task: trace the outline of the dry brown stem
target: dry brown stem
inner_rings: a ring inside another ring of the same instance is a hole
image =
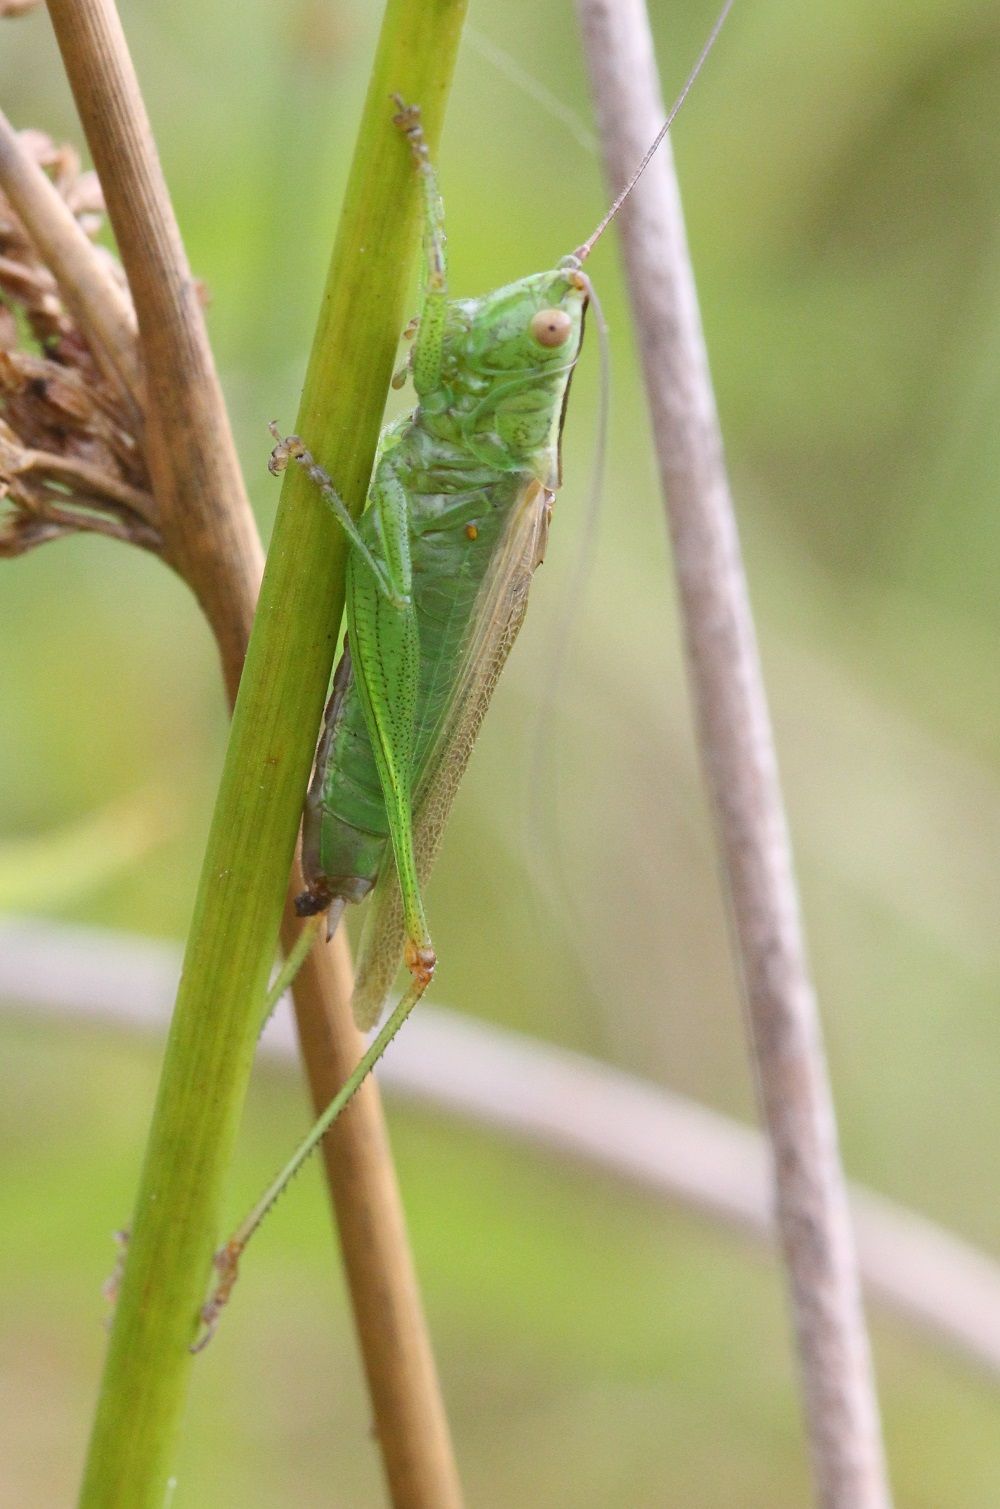
[[[108,0],[50,0],[50,14],[106,201],[136,313],[143,364],[147,376],[146,455],[167,551],[195,592],[217,637],[230,696],[235,696],[262,567],[262,551],[244,488],[221,391],[216,377],[195,282],[188,265],[119,18]]]
[[[667,141],[626,205],[619,223],[672,540],[701,758],[711,799],[733,918],[737,957],[747,1002],[752,1058],[773,1155],[778,1224],[790,1290],[817,1499],[827,1509],[887,1509],[890,1499],[856,1257],[814,989],[810,979],[777,762],[678,192]],[[577,0],[611,188],[623,185],[665,118],[648,22],[641,0]]]
[[[335,1206],[356,1324],[362,1338],[377,1338],[378,1345],[363,1345],[363,1357],[393,1504],[406,1509],[460,1509],[462,1496],[415,1272],[409,1253],[407,1233],[376,1079],[370,1074],[322,1144],[322,1155]],[[340,929],[326,955],[313,950],[293,994],[298,1035],[317,1112],[325,1108],[359,1062],[365,1043],[355,1028],[348,1005],[352,983],[351,961]],[[284,924],[287,937],[292,938],[298,925],[289,905]]]

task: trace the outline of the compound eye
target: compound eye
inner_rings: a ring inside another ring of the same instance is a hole
[[[532,317],[529,328],[532,335],[540,345],[551,348],[557,347],[565,343],[569,336],[572,328],[572,320],[566,311],[558,309],[546,309],[538,312]]]

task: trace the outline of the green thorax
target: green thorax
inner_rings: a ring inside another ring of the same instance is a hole
[[[439,380],[430,391],[418,393],[420,401],[411,422],[431,439],[462,448],[469,462],[479,461],[498,472],[522,470],[553,489],[559,485],[559,440],[567,390],[582,336],[585,296],[568,271],[558,270],[528,277],[477,299],[451,301],[448,306]],[[569,322],[565,340],[554,346],[543,345],[532,333],[532,320],[546,311],[557,312]]]

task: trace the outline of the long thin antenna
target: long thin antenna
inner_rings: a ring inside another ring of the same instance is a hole
[[[487,35],[467,21],[463,29],[463,45],[469,46],[492,65],[496,71],[563,125],[584,151],[595,157],[599,155],[600,146],[596,133],[589,128],[579,114],[569,106],[553,91],[521,65],[519,61]]]
[[[633,189],[667,134],[711,52],[733,4],[733,0],[726,0],[692,69],[679,94],[669,111],[664,123],[626,185],[618,195],[590,237],[576,249],[574,256],[581,261],[586,259]]]

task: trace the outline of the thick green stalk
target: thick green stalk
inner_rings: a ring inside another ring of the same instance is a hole
[[[219,1234],[221,1197],[243,1103],[312,754],[342,613],[344,542],[333,517],[296,467],[286,473],[208,844],[146,1156],[81,1499],[83,1509],[161,1509],[193,1361],[190,1352]],[[297,424],[356,514],[363,505],[400,328],[418,225],[417,189],[409,148],[391,123],[391,92],[420,103],[432,151],[437,144],[466,0],[388,0]],[[290,202],[302,191],[290,180]]]

